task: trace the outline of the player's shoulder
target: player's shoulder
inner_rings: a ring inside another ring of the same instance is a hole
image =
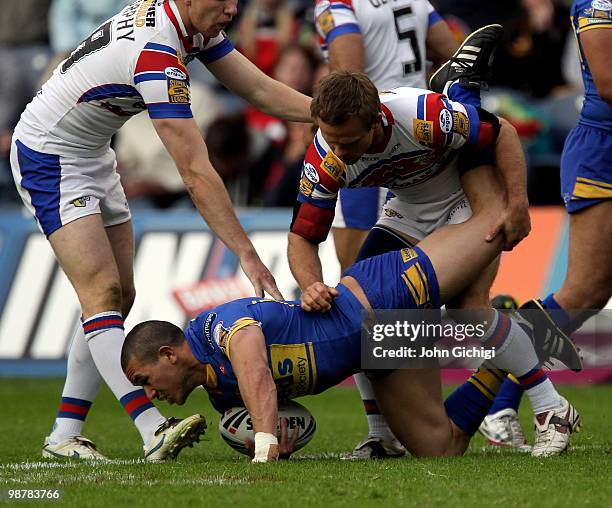
[[[424,89],[411,87],[400,87],[382,91],[379,94],[381,103],[395,114],[400,114],[407,111],[413,111],[424,98],[430,95],[436,95],[432,92]]]
[[[604,19],[606,18],[610,19],[610,12],[612,12],[612,0],[574,0],[572,7],[572,14]]]

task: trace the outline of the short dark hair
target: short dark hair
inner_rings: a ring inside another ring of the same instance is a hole
[[[335,71],[321,79],[316,87],[311,106],[311,114],[315,122],[319,119],[327,124],[335,126],[343,124],[352,117],[358,117],[367,129],[372,126],[381,110],[380,100],[377,89],[365,73],[348,71]]]
[[[146,364],[153,364],[157,362],[159,348],[165,346],[170,346],[177,347],[185,341],[184,334],[178,326],[166,321],[149,320],[136,325],[127,335],[122,348],[121,357],[121,367],[125,371],[130,360],[135,359]]]

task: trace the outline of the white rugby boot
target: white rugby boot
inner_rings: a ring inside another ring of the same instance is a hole
[[[42,458],[67,459],[87,460],[98,461],[108,461],[109,459],[98,451],[96,445],[90,440],[82,436],[76,436],[56,444],[50,444],[50,436],[45,438],[42,450]]]
[[[563,452],[569,448],[569,444],[570,434],[579,431],[581,426],[581,418],[578,412],[565,398],[561,397],[560,405],[555,409],[538,414],[534,416],[535,432],[535,440],[532,452],[532,456],[537,457],[545,457],[557,455]]]
[[[486,438],[491,445],[511,447],[524,452],[531,451],[531,447],[527,443],[516,411],[511,408],[506,408],[502,410],[485,417],[479,428],[480,433]]]
[[[398,458],[406,455],[406,450],[400,442],[396,438],[390,439],[384,439],[380,437],[369,436],[355,446],[352,452],[342,457],[343,460],[354,460],[377,459]]]
[[[144,457],[146,461],[155,462],[159,462],[167,460],[175,459],[182,449],[188,446],[191,447],[200,440],[200,436],[203,435],[207,426],[205,418],[201,415],[197,414],[183,419],[169,418],[163,423],[159,427],[148,445],[144,446]]]

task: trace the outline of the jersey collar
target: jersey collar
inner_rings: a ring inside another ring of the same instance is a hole
[[[189,52],[193,46],[192,40],[187,31],[174,0],[164,0],[164,9],[173,26],[174,26],[178,36],[182,43],[186,52]]]
[[[383,152],[387,145],[390,139],[392,132],[392,126],[395,122],[394,123],[394,118],[390,110],[383,104],[381,105],[383,136],[382,140],[377,145],[372,147],[366,151],[366,153],[373,154],[379,153]]]

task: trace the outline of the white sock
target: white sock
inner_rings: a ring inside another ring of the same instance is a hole
[[[101,378],[91,356],[89,348],[85,340],[83,329],[79,323],[72,340],[68,356],[67,367],[67,373],[60,405],[50,438],[51,444],[57,444],[81,434],[85,419],[101,384]]]
[[[358,388],[366,412],[368,424],[368,436],[373,437],[378,437],[388,441],[396,439],[389,427],[384,417],[379,411],[372,386],[367,376],[363,373],[354,374],[354,379]]]
[[[120,359],[121,351],[125,337],[123,326],[123,320],[120,313],[116,311],[108,311],[92,316],[83,322],[83,327],[92,357],[102,377],[133,420],[146,446],[149,443],[158,427],[166,420],[146,396],[144,390],[131,384],[121,369]]]
[[[486,347],[495,346],[495,356],[490,362],[497,367],[512,374],[517,378],[530,400],[535,414],[557,407],[560,402],[560,396],[549,379],[545,371],[541,368],[531,340],[527,334],[518,323],[502,313],[495,311],[496,316],[485,336],[481,340]]]

